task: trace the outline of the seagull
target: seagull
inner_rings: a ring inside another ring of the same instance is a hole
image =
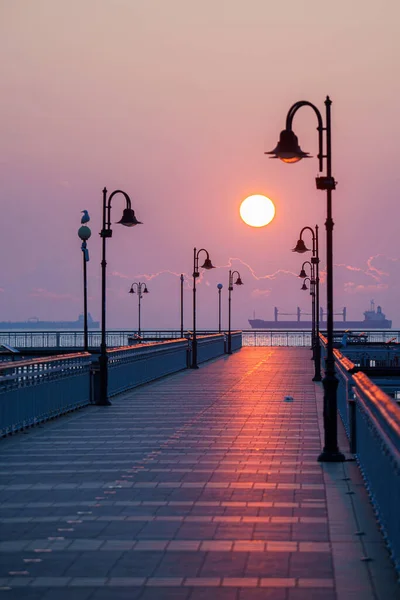
[[[90,221],[90,217],[87,210],[82,210],[84,211],[80,211],[84,214],[83,215],[81,219],[81,223],[84,224],[89,222]]]

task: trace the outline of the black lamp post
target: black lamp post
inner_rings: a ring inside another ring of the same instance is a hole
[[[312,108],[316,115],[318,123],[317,127],[319,146],[318,156],[320,173],[322,173],[325,159],[326,165],[326,175],[316,177],[316,185],[317,189],[326,191],[327,199],[326,242],[327,277],[327,352],[325,374],[323,381],[324,391],[324,448],[318,459],[319,461],[334,462],[341,462],[345,460],[344,455],[340,452],[337,441],[337,394],[338,380],[336,376],[333,351],[333,235],[332,202],[332,191],[336,188],[336,183],[332,173],[331,128],[331,101],[328,95],[325,101],[326,115],[324,127],[322,115],[318,108],[308,101],[298,101],[289,109],[286,119],[286,128],[281,132],[278,144],[274,150],[265,154],[272,154],[271,158],[280,158],[283,162],[292,163],[297,162],[304,158],[309,158],[309,154],[302,151],[298,143],[298,139],[292,129],[293,119],[298,110],[304,106],[308,106]],[[324,147],[324,131],[325,133],[325,150]]]
[[[219,322],[218,329],[219,333],[221,333],[221,291],[223,287],[223,284],[219,283],[218,285],[217,283],[218,295],[218,311],[219,317],[218,324]]]
[[[181,319],[180,328],[180,337],[183,338],[184,332],[183,334],[184,326],[184,309],[183,294],[184,276],[182,273],[180,276],[180,321]]]
[[[196,320],[196,279],[200,276],[199,269],[199,256],[201,252],[205,252],[206,256],[204,263],[201,268],[209,270],[215,268],[210,260],[208,251],[204,249],[200,249],[198,252],[194,247],[193,279],[193,325],[192,348],[192,361],[191,368],[195,369],[199,369],[197,362],[197,343]]]
[[[145,294],[149,293],[149,292],[145,283],[139,282],[133,282],[129,291],[130,295],[135,293],[134,286],[136,286],[136,292],[138,296],[138,335],[140,338],[141,334],[141,301],[143,294]]]
[[[319,250],[318,225],[316,225],[314,231],[311,227],[307,226],[302,229],[298,240],[296,246],[293,251],[301,254],[310,251],[306,246],[302,238],[303,233],[306,231],[310,231],[312,235],[312,246],[311,269],[312,278],[315,282],[315,294],[314,299],[315,308],[313,354],[315,370],[313,381],[321,381],[321,356],[319,334],[319,327],[320,295],[319,261]],[[299,277],[304,277],[306,276],[301,273]]]
[[[313,358],[315,361],[315,345],[316,327],[315,320],[316,322],[315,315],[315,283],[316,285],[315,276],[315,271],[314,267],[310,261],[303,262],[299,277],[305,281],[307,277],[310,280],[312,300],[312,342]],[[305,269],[306,265],[310,265],[310,277],[308,277]],[[308,289],[307,287],[301,289]]]
[[[83,261],[83,283],[84,305],[84,310],[83,314],[84,318],[84,349],[86,353],[88,350],[88,320],[87,297],[87,263],[89,260],[89,253],[87,247],[87,241],[91,236],[91,231],[89,227],[83,224],[78,231],[78,235],[82,242],[81,246]]]
[[[118,223],[128,227],[132,227],[141,223],[136,219],[134,210],[131,207],[131,201],[128,195],[121,190],[116,190],[107,197],[107,189],[103,188],[103,202],[102,229],[100,233],[102,240],[101,282],[102,286],[102,308],[101,331],[101,341],[99,361],[100,377],[100,391],[99,396],[95,403],[99,405],[110,405],[108,398],[108,361],[106,339],[106,243],[106,239],[112,237],[111,220],[111,202],[114,196],[121,193],[125,198],[126,205],[121,219]]]
[[[228,299],[228,348],[227,353],[232,355],[231,338],[231,293],[233,290],[233,285],[243,285],[239,271],[231,271],[230,269],[229,274]],[[237,278],[235,282],[233,280],[233,276],[237,273]]]

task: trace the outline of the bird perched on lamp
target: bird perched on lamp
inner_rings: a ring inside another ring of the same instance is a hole
[[[87,210],[82,210],[84,211],[80,211],[84,214],[83,215],[81,219],[81,223],[84,224],[89,222],[90,221],[90,217]]]

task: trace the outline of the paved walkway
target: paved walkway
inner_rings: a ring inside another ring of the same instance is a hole
[[[187,371],[134,390],[115,399],[111,407],[92,407],[1,442],[0,485],[0,598],[40,600],[354,600],[393,600],[400,597],[395,575],[378,532],[355,462],[321,465],[315,461],[321,448],[322,388],[311,382],[312,368],[309,350],[289,348],[246,348],[232,356],[213,361],[195,372]],[[285,394],[295,397],[292,403],[283,402]],[[340,448],[348,451],[343,435]]]

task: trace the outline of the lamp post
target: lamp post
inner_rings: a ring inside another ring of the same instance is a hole
[[[184,276],[182,273],[180,276],[180,337],[183,338],[184,332],[183,334],[184,328],[184,309],[183,294]]]
[[[314,267],[310,261],[304,261],[298,278],[302,278],[305,282],[306,278],[310,280],[311,289],[314,291],[311,293],[312,297],[312,342],[313,358],[315,361],[315,337],[316,333],[315,316],[315,283],[316,285],[315,278],[315,272]],[[305,269],[306,265],[310,265],[310,276],[308,276]],[[304,289],[308,289],[306,286],[303,290]]]
[[[143,294],[145,294],[149,293],[149,292],[145,283],[139,282],[133,282],[129,291],[130,294],[135,294],[134,286],[136,286],[136,292],[138,296],[138,335],[140,338],[141,334],[141,301]]]
[[[320,294],[319,261],[319,248],[318,225],[316,225],[314,231],[311,227],[307,226],[302,229],[298,240],[296,246],[293,251],[301,254],[311,250],[306,246],[302,238],[303,233],[307,231],[311,232],[312,238],[312,251],[311,264],[314,269],[311,269],[313,278],[315,282],[315,304],[314,335],[313,354],[315,370],[313,381],[321,381],[321,355],[319,334],[320,306]],[[306,276],[301,273],[299,277],[304,277]]]
[[[87,241],[91,236],[91,231],[89,227],[85,225],[81,225],[78,231],[78,235],[82,242],[81,246],[83,261],[83,284],[84,306],[84,310],[83,314],[84,318],[84,351],[87,352],[88,350],[88,321],[87,298],[87,263],[89,260],[89,253],[87,247]]]
[[[219,322],[218,329],[219,333],[221,333],[221,291],[223,287],[223,284],[219,283],[220,284],[217,284],[218,293],[218,297],[219,303],[218,301],[219,308],[219,310],[218,315],[219,313],[219,317],[218,324]]]
[[[232,355],[231,338],[231,293],[233,290],[233,284],[238,285],[243,285],[239,271],[231,271],[230,269],[229,274],[228,299],[228,349],[227,353]],[[233,282],[233,276],[237,273],[237,278],[235,282]]]
[[[310,283],[310,294],[312,298],[312,348],[313,352],[314,368],[316,364],[315,353],[315,337],[316,333],[315,318],[316,320],[315,313],[316,309],[315,304],[315,299],[316,295],[315,288],[315,277],[312,269],[311,273],[311,277],[307,277],[304,267],[307,263],[311,265],[307,260],[303,265],[299,277],[303,278],[303,284],[301,290],[305,291],[308,290],[306,283],[307,279]],[[316,380],[314,376],[313,381]]]
[[[108,361],[106,339],[106,240],[112,237],[111,220],[111,201],[115,195],[120,194],[124,196],[126,204],[122,217],[118,223],[128,227],[132,227],[141,223],[136,219],[134,210],[131,207],[131,201],[128,195],[121,190],[116,190],[107,196],[107,189],[103,188],[103,197],[102,228],[100,234],[102,241],[102,251],[101,274],[102,295],[101,299],[102,305],[101,332],[101,341],[99,361],[100,377],[100,389],[99,396],[96,401],[96,404],[105,406],[111,404],[108,398]]]
[[[212,264],[207,250],[203,249],[198,250],[194,247],[193,277],[193,324],[192,347],[192,361],[191,368],[195,369],[199,369],[197,362],[197,343],[196,320],[196,279],[200,276],[199,267],[199,256],[202,251],[206,254],[206,258],[201,268],[208,270],[215,268]]]
[[[308,101],[299,101],[292,105],[287,114],[285,129],[281,132],[278,144],[274,150],[265,154],[272,154],[271,158],[278,158],[287,163],[294,163],[309,157],[308,153],[302,151],[298,143],[298,139],[292,129],[293,119],[298,110],[304,106],[308,106],[313,109],[318,121],[318,140],[319,146],[318,157],[320,174],[324,168],[324,159],[326,164],[326,174],[316,177],[316,189],[326,191],[327,203],[326,236],[327,284],[327,352],[325,374],[323,381],[324,391],[324,449],[317,459],[322,462],[341,462],[346,459],[339,449],[337,439],[337,394],[338,380],[336,376],[333,351],[333,229],[334,225],[332,217],[332,191],[336,188],[336,183],[332,173],[331,128],[331,101],[328,95],[325,101],[325,126],[321,113],[317,107]],[[324,131],[325,133],[325,149],[324,146]]]

